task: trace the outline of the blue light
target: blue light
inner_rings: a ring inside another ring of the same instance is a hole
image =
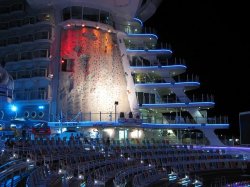
[[[158,36],[154,34],[128,34],[128,36],[133,37],[134,36],[145,37],[149,36],[147,37],[153,37],[157,39],[158,39]]]
[[[148,70],[157,69],[158,71],[159,67],[159,66],[130,66],[130,68],[135,70],[139,69],[143,69]],[[162,69],[166,68],[167,69],[182,68],[186,68],[184,69],[188,68],[184,65],[168,65],[166,66],[160,66],[160,68]]]
[[[134,20],[139,22],[141,25],[141,27],[143,27],[143,23],[140,19],[136,18],[133,18]]]
[[[153,53],[156,52],[161,52],[159,53],[167,52],[172,54],[173,52],[171,50],[167,49],[157,49],[159,50],[155,49],[149,50],[151,49],[147,50],[133,49],[127,49],[127,52],[145,52],[145,51]]]
[[[44,106],[40,105],[42,106],[38,106],[38,109],[44,109]]]
[[[11,105],[11,110],[12,112],[16,112],[17,111],[17,107],[15,105]]]

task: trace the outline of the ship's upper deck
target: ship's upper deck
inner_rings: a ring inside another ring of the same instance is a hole
[[[161,0],[148,1],[136,0],[90,0],[92,1],[86,0],[42,0],[44,1],[38,0],[27,0],[28,4],[33,8],[39,8],[37,9],[46,8],[44,9],[53,7],[57,9],[59,9],[71,6],[84,6],[108,11],[113,13],[112,14],[119,20],[125,20],[123,19],[129,20],[134,17],[139,17],[144,21],[153,15],[159,5],[161,1]]]

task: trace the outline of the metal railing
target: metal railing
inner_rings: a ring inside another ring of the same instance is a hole
[[[131,60],[129,65],[138,67],[143,66],[163,66],[180,65],[184,65],[186,64],[185,60],[180,58],[178,60],[177,58],[171,59],[158,59],[157,61],[153,61],[146,59],[145,59],[142,57],[138,58],[133,58],[132,62]]]
[[[48,99],[48,97],[47,90],[31,90],[29,91],[18,91],[14,92],[14,96],[15,100],[44,100]]]
[[[13,78],[14,80],[24,78],[40,77],[46,77],[48,76],[47,72],[47,68],[36,68],[31,70],[27,70],[11,71],[9,72]]]
[[[116,114],[118,120],[115,122],[120,121],[125,121],[121,119],[127,119],[127,122],[130,122],[129,118],[130,120],[131,118],[131,123],[135,123],[139,121],[145,123],[150,123],[171,124],[195,124],[199,123],[210,124],[228,124],[228,117],[226,116],[212,117],[203,117],[205,118],[199,117],[193,118],[182,116],[161,116],[157,114],[143,114],[139,115],[138,113],[130,114],[112,113],[114,112],[106,113],[101,113],[103,112],[96,113],[88,112],[90,113],[70,114],[64,115],[61,119],[62,124],[63,122],[68,123],[68,126],[78,126],[78,122],[85,122],[83,121],[92,122],[110,122],[111,125],[115,120],[115,116]],[[60,126],[60,122],[56,122],[58,127]],[[57,119],[55,115],[53,120],[54,122],[56,118]],[[75,118],[76,114],[79,117]],[[71,119],[75,119],[72,122]]]
[[[172,77],[166,77],[152,76],[148,76],[148,74],[146,73],[141,73],[139,74],[133,74],[134,83],[173,83],[173,84],[176,82],[171,82],[165,81]],[[177,82],[199,82],[199,77],[194,75],[186,75],[186,77],[182,76],[183,77],[178,76],[176,79],[175,77],[176,81]]]

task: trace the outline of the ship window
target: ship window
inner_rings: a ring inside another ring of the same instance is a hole
[[[0,9],[0,14],[6,14],[10,12],[10,8],[6,6],[1,6]]]
[[[150,102],[151,104],[155,104],[155,94],[150,94]]]
[[[71,19],[71,11],[70,10],[72,9],[68,8],[64,8],[66,9],[63,9],[63,19],[64,21],[70,19]]]
[[[45,58],[49,56],[48,54],[48,50],[38,50],[33,52],[33,56],[34,58],[38,58],[45,57]]]
[[[33,41],[33,35],[32,34],[28,34],[28,35],[21,36],[20,38],[20,42],[28,42]]]
[[[144,102],[145,104],[149,104],[149,93],[144,93]]]
[[[83,7],[73,6],[71,10],[72,12],[72,19],[82,19],[82,8]]]
[[[44,39],[48,39],[49,37],[49,32],[47,31],[42,31],[44,32],[39,32],[35,33],[35,40]]]
[[[139,105],[142,105],[143,103],[143,92],[137,92],[137,97]]]
[[[9,22],[9,25],[10,29],[12,27],[18,27],[22,26],[22,20],[13,20]]]
[[[32,53],[30,52],[22,52],[21,55],[21,60],[32,59]]]
[[[101,23],[110,24],[110,22],[109,13],[105,11],[100,11],[100,21]]]
[[[18,61],[18,54],[11,54],[7,55],[7,56],[5,60],[7,62],[14,61]]]
[[[91,8],[85,7],[84,6],[83,13],[83,19],[85,20],[94,21],[98,21],[99,19],[99,11],[100,10]]]
[[[24,9],[24,8],[23,4],[19,3],[20,4],[13,4],[11,7],[11,11],[19,11]]]
[[[48,21],[50,21],[50,18],[49,14],[40,14],[36,17],[37,21],[37,22]]]
[[[13,38],[8,38],[8,44],[18,44],[19,42],[19,38],[17,37],[11,37]]]

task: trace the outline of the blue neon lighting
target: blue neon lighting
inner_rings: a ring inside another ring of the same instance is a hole
[[[203,104],[207,104],[214,105],[216,104],[213,102],[189,102],[188,104],[183,102],[181,103],[166,103],[152,104],[142,104],[142,106],[149,106],[147,107],[154,106],[158,106],[173,105],[201,105],[201,108]]]
[[[131,37],[135,36],[146,37],[144,36],[149,37],[156,37],[154,38],[158,39],[158,36],[154,34],[129,34],[127,35]]]
[[[150,50],[151,49],[147,50],[132,49],[127,49],[127,52],[146,52],[144,51],[153,53],[156,52],[168,52],[172,54],[173,52],[171,50],[167,49],[160,49],[156,50],[152,49]]]
[[[130,66],[130,68],[137,69],[150,69],[148,70],[153,69],[159,69],[159,67],[160,66]],[[188,68],[184,65],[168,65],[166,66],[162,66],[160,67],[161,69],[168,68],[186,68],[184,69]]]
[[[229,126],[229,124],[206,124],[205,126],[202,124],[189,124],[183,123],[177,124],[173,123],[167,124],[148,123],[142,123],[142,127],[145,128],[186,128],[190,127],[195,128],[214,128],[212,129],[221,128],[228,128]]]
[[[16,112],[17,111],[17,107],[15,105],[11,105],[11,109],[10,107],[11,111]]]
[[[135,86],[151,87],[155,86],[156,88],[160,86],[161,87],[166,86],[179,85],[188,86],[192,86],[192,84],[199,85],[201,84],[198,82],[179,82],[177,83],[173,83],[175,84],[169,83],[136,83]]]
[[[38,106],[38,109],[44,109],[44,106],[40,105],[42,106]]]
[[[190,84],[195,84],[200,85],[200,83],[198,82],[177,82],[174,84],[184,84],[182,83],[187,84],[185,83]]]
[[[143,27],[143,23],[140,19],[136,18],[133,18],[133,20],[138,21],[141,25],[141,27]]]

